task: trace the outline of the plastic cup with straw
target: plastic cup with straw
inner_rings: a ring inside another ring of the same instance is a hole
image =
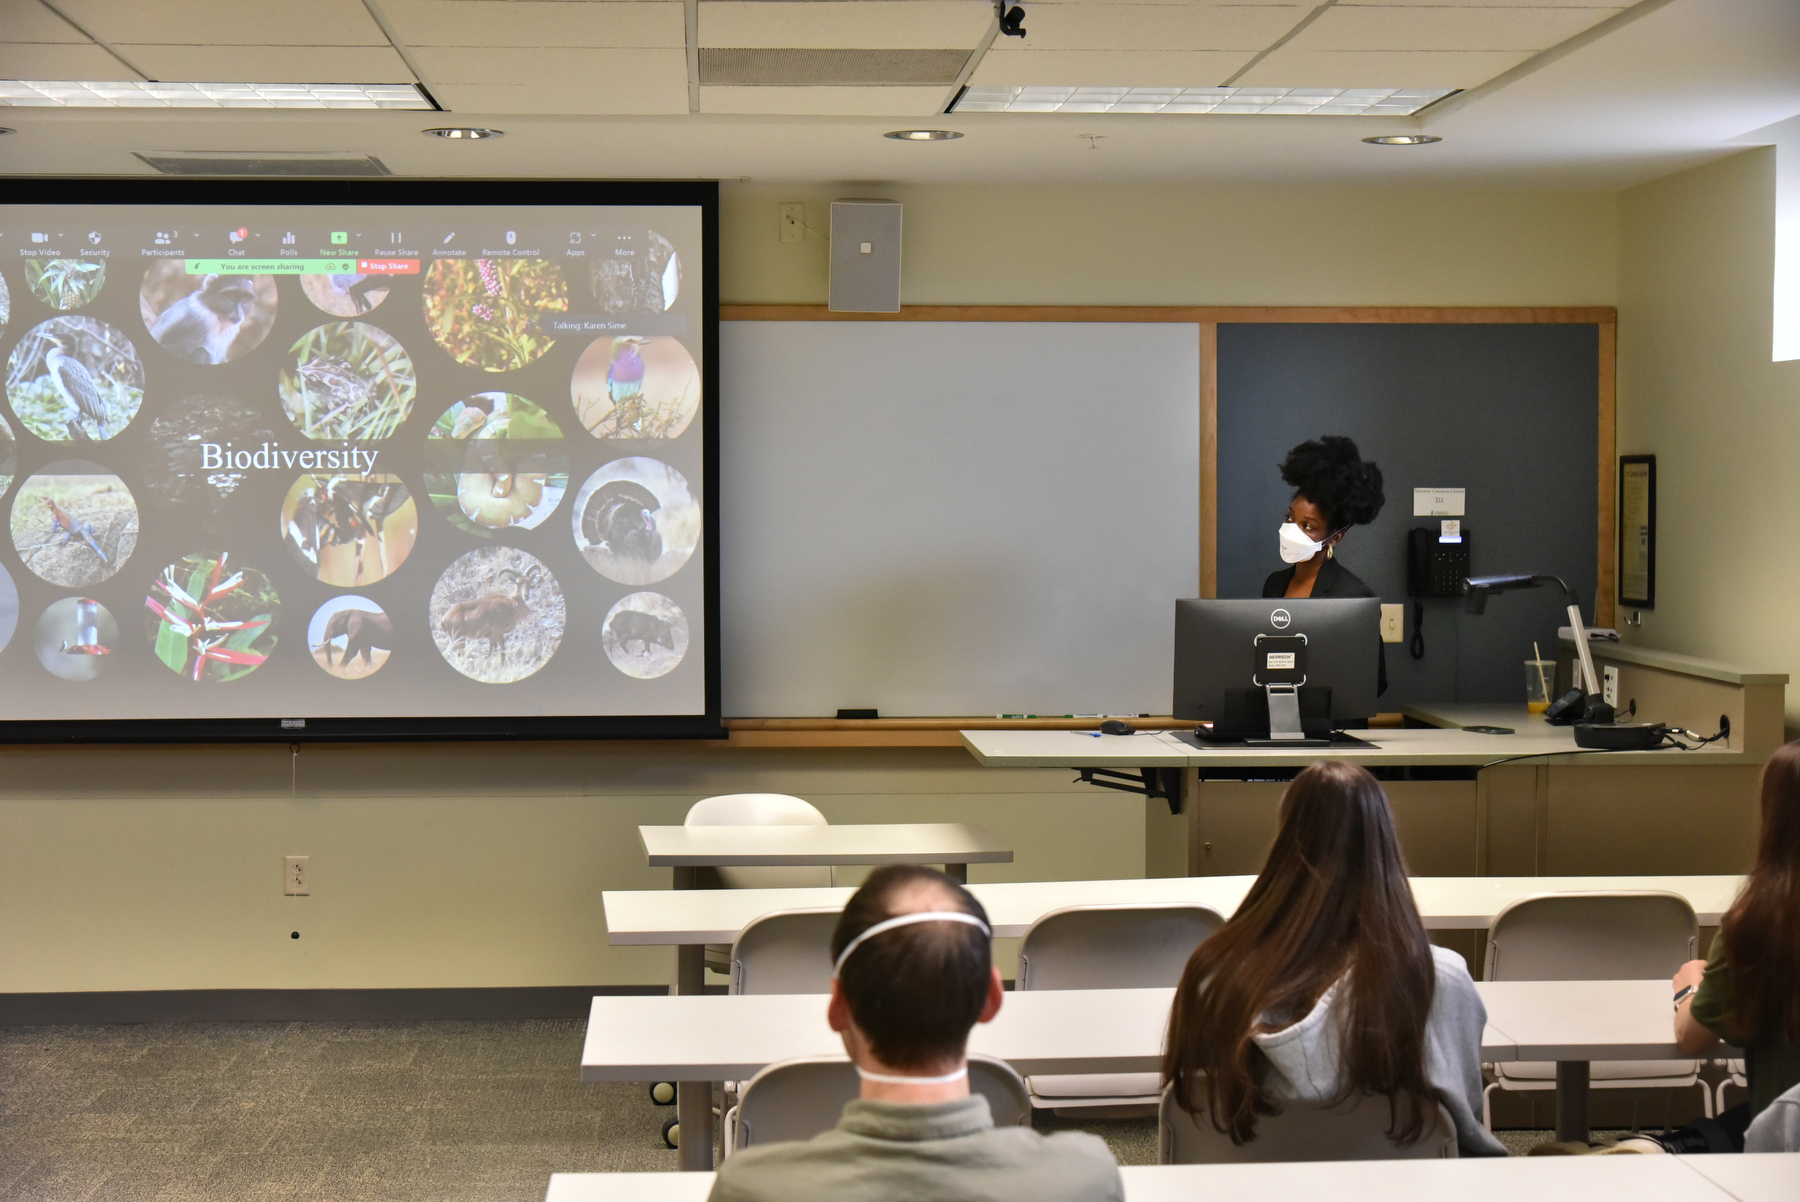
[[[1551,700],[1550,674],[1545,670],[1552,665],[1542,658],[1539,645],[1535,640],[1533,644],[1534,659],[1527,664],[1527,700],[1528,710],[1534,714],[1542,714],[1548,707]]]

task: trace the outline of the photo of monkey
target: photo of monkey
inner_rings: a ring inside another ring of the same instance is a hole
[[[303,474],[290,487],[280,513],[280,529],[285,546],[297,563],[324,583],[341,588],[373,584],[397,570],[414,548],[418,527],[417,505],[399,476],[387,474]]]
[[[341,317],[355,317],[367,313],[381,304],[389,295],[391,283],[388,277],[379,275],[310,273],[298,276],[303,292],[316,307],[328,314]]]
[[[115,662],[110,657],[118,650],[120,633],[116,620],[105,606],[91,597],[67,597],[51,604],[39,618],[36,629],[36,653],[43,666],[55,676],[68,681],[85,681],[94,679]]]
[[[684,476],[673,467],[655,458],[633,457],[613,461],[593,473],[576,494],[572,516],[576,546],[590,566],[606,578],[625,585],[644,585],[664,580],[683,568],[698,544],[701,532],[701,512]]]
[[[314,614],[308,626],[307,642],[314,662],[331,676],[347,680],[360,680],[377,672],[388,661],[393,644],[392,620],[379,605],[363,596],[342,595],[327,601]]]
[[[631,594],[618,601],[608,612],[602,625],[601,642],[609,661],[625,675],[639,679],[653,679],[671,672],[684,658],[689,642],[689,628],[684,613],[671,599],[658,593],[646,591]]]
[[[130,424],[143,402],[144,368],[135,348],[119,329],[89,316],[63,316],[41,323],[26,333],[9,354],[5,391],[15,413],[30,432],[52,442],[95,442],[114,438]]]
[[[32,294],[49,307],[64,311],[81,308],[96,298],[104,286],[106,275],[106,262],[100,259],[58,260],[27,259],[22,267],[27,287]]]
[[[11,540],[25,568],[47,582],[67,588],[89,588],[114,576],[131,557],[138,539],[138,513],[135,500],[123,481],[96,463],[66,459],[52,464],[25,479],[12,506]]]
[[[153,339],[166,350],[187,361],[204,365],[217,365],[240,358],[261,344],[275,320],[278,300],[274,275],[189,275],[181,259],[160,260],[147,269],[140,290],[140,314]]]
[[[623,336],[598,338],[583,351],[572,373],[571,395],[579,421],[597,438],[673,439],[685,432],[698,410],[701,390],[700,372],[692,356],[680,341],[670,336]]]

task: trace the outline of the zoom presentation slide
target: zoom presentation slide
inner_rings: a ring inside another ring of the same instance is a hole
[[[490,207],[0,206],[0,339],[6,404],[0,418],[0,498],[9,519],[0,557],[0,720],[696,715],[705,713],[702,211],[698,206]]]

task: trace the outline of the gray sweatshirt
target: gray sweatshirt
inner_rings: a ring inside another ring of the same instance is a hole
[[[1479,1121],[1483,1084],[1479,1054],[1487,1014],[1462,957],[1454,951],[1432,946],[1437,985],[1426,1025],[1426,1074],[1454,1122],[1460,1154],[1467,1156],[1505,1156],[1505,1148]],[[1337,1008],[1341,980],[1326,991],[1308,1014],[1289,1027],[1252,1037],[1271,1065],[1270,1090],[1279,1099],[1323,1105],[1337,1098],[1342,1088],[1341,1021]]]
[[[1746,1133],[1745,1152],[1800,1152],[1800,1084],[1778,1096],[1753,1119]]]

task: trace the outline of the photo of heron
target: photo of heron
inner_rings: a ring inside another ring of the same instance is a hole
[[[145,373],[136,348],[115,326],[86,316],[63,316],[44,321],[26,333],[9,355],[5,392],[16,416],[31,433],[51,442],[96,442],[113,438],[128,426],[142,405]]]
[[[215,365],[236,360],[256,349],[265,339],[277,314],[278,294],[274,275],[189,274],[182,259],[158,260],[147,269],[140,287],[140,314],[154,341],[179,358],[198,364]]]
[[[11,526],[13,545],[25,567],[46,582],[68,588],[89,588],[112,577],[132,556],[138,537],[138,510],[133,496],[122,480],[97,464],[73,459],[54,463],[24,480],[12,505]]]
[[[692,356],[680,340],[667,336],[624,336],[598,338],[583,351],[573,371],[570,390],[578,419],[595,437],[664,440],[676,438],[688,428],[698,409],[701,392],[700,372]]]
[[[66,311],[82,308],[97,297],[103,288],[106,277],[106,262],[102,259],[26,259],[23,264],[23,273],[28,290],[43,303],[54,309]]]
[[[314,662],[331,676],[347,680],[360,680],[380,670],[391,654],[393,636],[391,619],[379,605],[365,597],[353,595],[339,595],[321,605],[308,624],[307,641]]]
[[[384,579],[403,564],[417,541],[418,519],[416,503],[399,475],[379,474],[302,474],[290,488],[281,507],[279,529],[284,544],[297,563],[323,583],[339,587],[363,586]]]
[[[342,317],[356,317],[371,311],[387,298],[391,289],[391,281],[387,276],[353,273],[307,273],[299,276],[302,291],[315,306],[327,314]]]
[[[279,375],[278,389],[286,416],[306,437],[323,441],[383,439],[392,435],[411,413],[416,394],[416,376],[412,360],[400,343],[384,330],[362,322],[336,322],[319,326],[294,343]]]
[[[11,426],[0,416],[0,497],[10,490],[17,471],[17,443]]]
[[[7,646],[16,629],[19,612],[19,598],[16,584],[4,567],[0,565],[0,651]]]
[[[50,672],[61,679],[80,682],[95,679],[116,662],[111,658],[119,646],[119,626],[110,611],[97,600],[85,597],[68,597],[52,603],[39,618],[36,628],[36,653],[41,664]]]
[[[490,545],[465,553],[447,567],[431,591],[429,618],[434,641],[447,663],[466,677],[484,683],[507,683],[525,679],[540,670],[556,653],[565,631],[566,611],[563,593],[554,576],[537,558],[518,548]]]
[[[646,591],[626,595],[609,610],[602,625],[601,642],[608,659],[623,674],[638,679],[653,679],[671,672],[684,658],[689,642],[689,628],[684,613],[671,599],[659,593]]]
[[[691,557],[701,535],[701,512],[684,476],[672,466],[651,457],[633,457],[616,460],[595,471],[576,493],[572,515],[575,543],[585,560],[603,576],[618,583],[635,586],[659,582],[679,571]]]
[[[452,403],[428,430],[425,486],[434,506],[454,527],[488,538],[497,530],[509,528],[532,529],[549,518],[568,488],[567,456],[561,452],[562,432],[541,406],[515,393],[483,392]]]
[[[152,584],[145,601],[148,634],[156,657],[170,670],[195,683],[223,683],[242,678],[266,662],[278,643],[276,628],[280,612],[280,596],[262,571],[238,564],[228,551],[216,554],[191,554],[165,567]]]
[[[203,443],[243,448],[257,448],[274,438],[267,406],[255,406],[236,398],[199,394],[162,406],[162,412],[149,423],[148,432],[152,447],[139,461],[146,501],[152,506],[177,506],[176,519],[184,532],[212,536],[222,535],[233,507],[243,499],[243,488],[253,472],[233,466],[204,467]]]
[[[568,289],[560,268],[551,261],[538,258],[437,259],[424,272],[423,301],[426,323],[439,344],[454,360],[492,372],[515,370],[537,360],[554,345],[554,338],[543,332],[539,319],[542,313],[568,311]]]
[[[681,259],[667,238],[652,230],[642,229],[618,235],[611,249],[618,253],[597,255],[590,260],[589,282],[594,298],[604,313],[662,312],[671,308],[680,294],[682,272]]]

